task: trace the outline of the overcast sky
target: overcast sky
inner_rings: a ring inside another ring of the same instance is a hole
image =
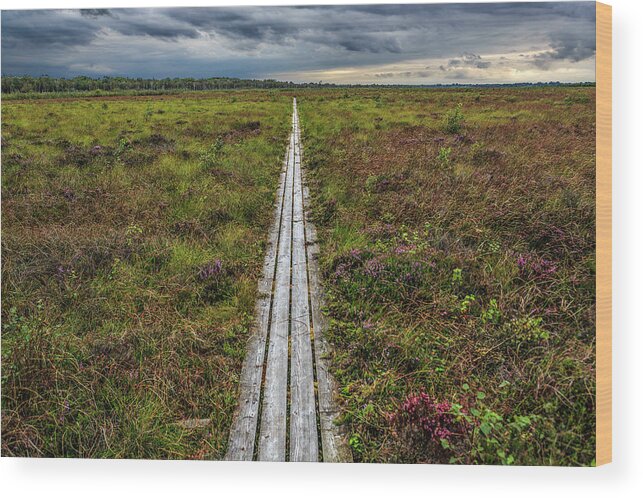
[[[198,77],[220,76],[342,83],[421,84],[562,81],[595,81],[595,4],[591,2],[318,6],[294,7],[181,8],[2,11],[2,75],[67,76]]]

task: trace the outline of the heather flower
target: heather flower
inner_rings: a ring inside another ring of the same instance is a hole
[[[409,252],[411,252],[416,249],[416,245],[410,244],[412,245],[401,245],[397,247],[394,249],[394,253],[398,255],[403,254]]]
[[[536,277],[543,278],[556,273],[557,269],[557,264],[551,260],[530,256],[526,256],[520,255],[517,260],[517,265],[522,272],[531,271]]]
[[[403,279],[402,280],[404,283],[409,285],[417,283],[418,277],[417,279],[417,274],[415,273],[408,272],[403,275]]]
[[[395,413],[386,415],[387,421],[400,433],[411,439],[415,439],[417,444],[431,444],[438,448],[442,440],[450,442],[457,436],[465,433],[467,429],[466,422],[458,420],[458,416],[453,413],[453,405],[448,401],[437,402],[424,392],[409,395]],[[422,439],[417,440],[418,436]]]
[[[397,278],[397,282],[401,284],[408,285],[413,285],[417,283],[418,279],[418,278],[417,274],[410,272],[406,272]]]
[[[56,273],[55,275],[59,280],[63,280],[67,277],[72,274],[73,270],[71,267],[63,265],[58,265],[56,269]]]
[[[345,263],[340,263],[336,268],[334,274],[332,275],[332,279],[334,283],[336,283],[340,280],[347,276],[348,272],[348,265],[344,264]]]
[[[377,258],[372,258],[367,261],[364,266],[364,274],[370,277],[375,278],[379,278],[383,272],[385,268],[384,264]]]
[[[532,263],[531,268],[533,272],[540,276],[547,276],[552,274],[557,271],[557,265],[553,262],[549,260],[543,258]]]
[[[219,258],[213,262],[207,264],[202,267],[199,271],[198,275],[200,280],[204,281],[215,278],[221,274],[223,270],[222,262]]]

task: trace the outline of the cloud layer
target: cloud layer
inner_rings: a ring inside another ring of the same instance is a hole
[[[554,3],[378,5],[279,7],[48,10],[2,11],[2,73],[58,76],[89,75],[117,75],[147,77],[192,77],[225,76],[265,78],[283,78],[299,81],[321,80],[340,83],[402,83],[421,84],[457,82],[594,81],[595,51],[595,8],[592,2]]]

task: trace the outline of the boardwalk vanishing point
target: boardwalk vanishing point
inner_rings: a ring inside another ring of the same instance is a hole
[[[226,460],[294,461],[299,462],[333,462],[350,461],[350,454],[334,421],[338,414],[334,400],[334,383],[326,367],[327,346],[323,336],[326,324],[321,309],[323,301],[318,272],[318,246],[314,227],[308,220],[309,195],[301,162],[302,151],[296,99],[293,99],[292,129],[277,196],[274,222],[270,233],[253,326],[241,375],[239,404],[231,429]]]

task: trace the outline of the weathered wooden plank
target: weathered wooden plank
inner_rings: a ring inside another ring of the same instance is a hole
[[[263,403],[261,417],[258,458],[263,461],[286,461],[286,434],[288,351],[289,319],[290,309],[291,249],[294,167],[294,148],[295,142],[293,133],[290,143],[282,219],[276,268],[267,362],[265,380],[263,390]]]
[[[242,370],[240,403],[231,431],[227,460],[251,460],[260,412],[258,460],[285,461],[287,438],[288,388],[290,392],[289,460],[294,461],[317,461],[319,457],[318,420],[321,433],[323,462],[351,461],[344,436],[334,422],[339,414],[333,397],[335,386],[325,363],[330,350],[323,337],[326,324],[322,313],[323,301],[317,259],[319,251],[314,227],[307,219],[310,201],[301,160],[300,134],[296,100],[293,98],[292,132],[280,181],[275,218],[269,237],[263,277],[259,284],[259,297],[256,307],[256,317],[248,347],[248,354]],[[316,405],[315,398],[315,373],[318,385]],[[289,364],[289,335],[291,355]],[[265,354],[268,339],[268,355]],[[262,385],[265,364],[265,379]]]
[[[255,309],[254,321],[250,333],[247,352],[241,372],[239,404],[231,428],[225,460],[246,461],[252,460],[253,456],[260,402],[260,397],[265,355],[265,347],[268,331],[270,307],[272,300],[272,288],[276,264],[277,246],[281,223],[284,193],[286,182],[286,175],[290,150],[288,149],[285,154],[275,206],[275,217],[268,238],[268,243],[263,268],[263,273],[258,286],[258,297]]]
[[[306,257],[303,201],[298,136],[298,117],[295,103],[293,133],[295,138],[294,153],[294,191],[292,265],[291,332],[290,399],[290,461],[318,461],[318,446],[317,417],[315,401],[313,360],[310,324],[310,313],[308,299],[308,277]]]
[[[302,167],[303,195],[305,214],[305,230],[307,245],[307,255],[310,295],[311,318],[314,338],[314,351],[317,380],[317,389],[323,462],[352,462],[352,457],[347,445],[345,435],[336,423],[339,413],[334,397],[336,386],[333,378],[328,369],[327,360],[330,353],[330,348],[324,337],[324,332],[327,328],[327,320],[322,311],[324,304],[322,287],[319,277],[319,248],[315,226],[309,221],[310,203],[310,196],[308,187],[306,183],[306,170]],[[299,127],[296,134],[300,135]],[[300,136],[296,142],[300,143]]]

